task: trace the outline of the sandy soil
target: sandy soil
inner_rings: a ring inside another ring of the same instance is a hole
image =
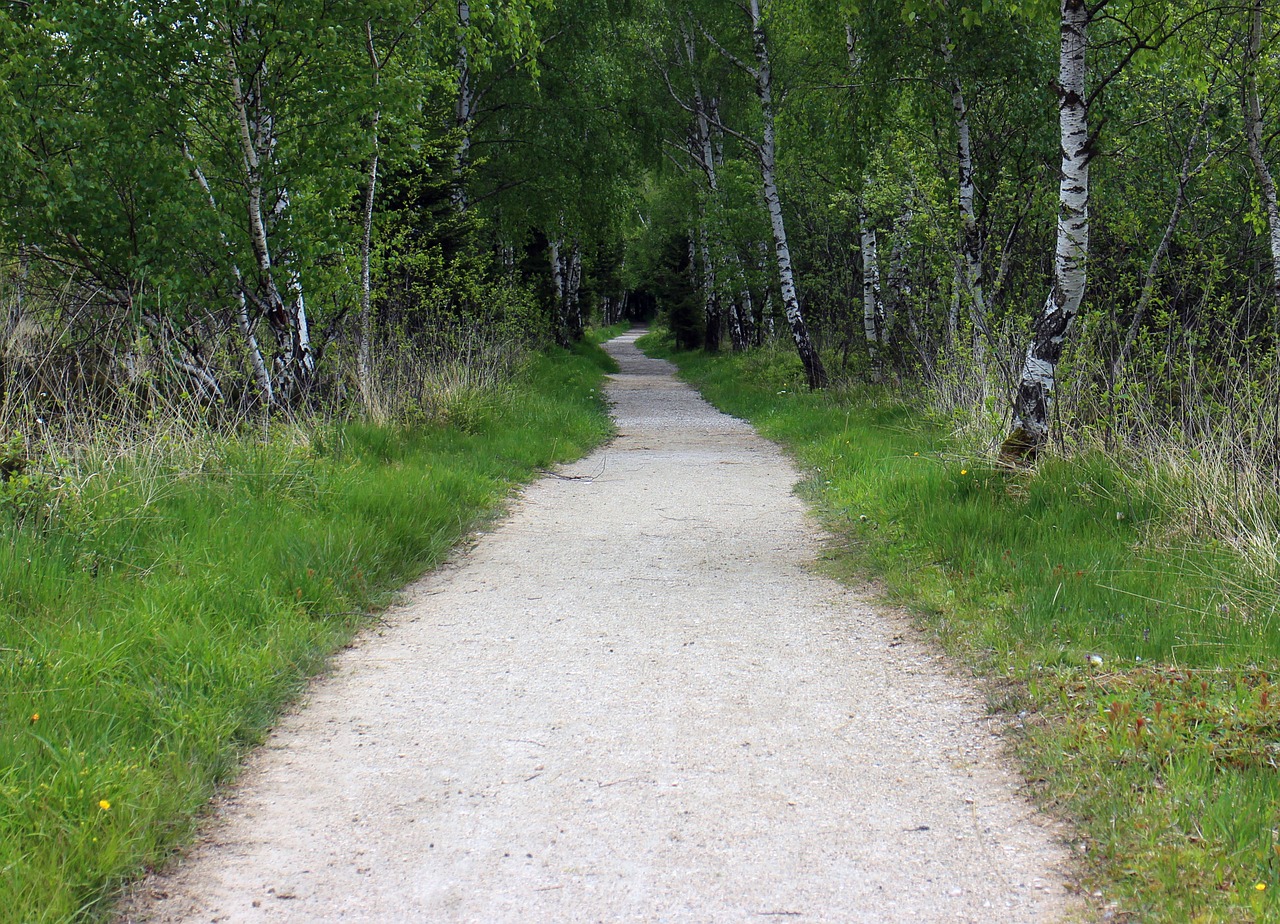
[[[252,761],[240,784],[223,800],[201,843],[164,875],[144,881],[122,912],[129,922],[570,922],[625,921],[1037,922],[1057,920],[1070,909],[1062,874],[1067,852],[1021,796],[980,698],[904,620],[808,569],[823,539],[791,491],[798,474],[781,453],[742,422],[720,414],[672,377],[670,365],[642,357],[631,334],[609,345],[623,369],[609,387],[621,436],[600,452],[530,487],[504,521],[452,564],[407,590],[407,601],[337,662]]]

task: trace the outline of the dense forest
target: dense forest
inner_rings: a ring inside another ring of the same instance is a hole
[[[0,18],[6,53],[0,80],[0,243],[4,308],[0,386],[10,467],[57,421],[95,407],[134,416],[173,402],[217,421],[329,406],[387,414],[404,398],[406,363],[503,365],[524,343],[576,340],[590,318],[642,317],[656,303],[682,345],[741,351],[775,338],[793,343],[811,388],[851,379],[925,387],[936,405],[1022,463],[1051,443],[1229,442],[1233,464],[1275,470],[1275,347],[1280,318],[1280,221],[1275,182],[1279,10],[1267,4],[1104,0],[1060,3],[945,0],[509,3],[338,2],[29,2],[9,3]]]

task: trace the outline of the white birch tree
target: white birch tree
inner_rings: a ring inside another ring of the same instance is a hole
[[[1079,311],[1085,291],[1089,245],[1089,163],[1091,156],[1086,87],[1087,32],[1092,13],[1085,0],[1061,0],[1058,93],[1060,145],[1062,150],[1054,273],[1050,292],[1034,324],[1015,394],[1012,429],[1001,447],[1000,458],[1013,463],[1032,462],[1048,443],[1057,369],[1071,324]]]

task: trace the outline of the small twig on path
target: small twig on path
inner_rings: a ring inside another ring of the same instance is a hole
[[[602,463],[600,470],[593,475],[570,476],[561,474],[552,470],[540,467],[536,470],[541,473],[564,481],[580,481],[593,482],[601,476],[607,467],[607,457]]]

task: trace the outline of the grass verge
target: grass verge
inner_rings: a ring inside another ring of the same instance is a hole
[[[265,440],[220,440],[137,452],[104,471],[22,476],[0,484],[0,695],[0,917],[29,924],[103,919],[119,886],[186,840],[215,786],[233,776],[246,749],[260,742],[281,709],[365,621],[366,610],[436,563],[538,468],[580,456],[610,434],[599,383],[613,363],[597,346],[537,357],[492,401],[475,403],[460,422],[403,428],[359,424],[282,427]]]
[[[1280,922],[1280,691],[1276,687],[1280,632],[1277,576],[1261,574],[1228,549],[1169,528],[1176,511],[1160,485],[1132,477],[1102,455],[1046,462],[1035,474],[1013,474],[959,453],[917,407],[869,389],[808,393],[795,356],[780,351],[735,355],[677,354],[651,334],[640,346],[677,362],[683,375],[719,408],[751,422],[790,452],[807,472],[802,489],[837,538],[825,567],[846,580],[874,577],[889,598],[909,605],[986,681],[993,708],[1010,715],[1024,769],[1046,800],[1075,821],[1083,886],[1115,921],[1206,922]]]

